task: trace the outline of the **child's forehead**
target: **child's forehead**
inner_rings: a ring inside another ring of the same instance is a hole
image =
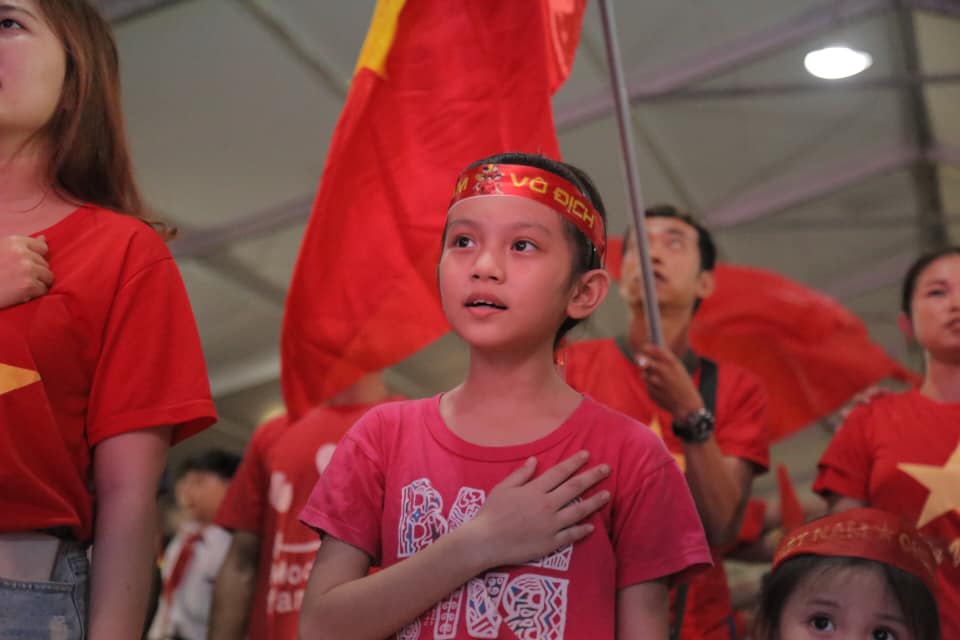
[[[510,195],[491,195],[490,194],[457,201],[448,211],[447,226],[451,226],[457,223],[505,226],[531,225],[543,227],[548,230],[561,229],[562,223],[561,216],[546,205],[527,198]]]
[[[835,563],[828,560],[819,566],[816,566],[798,582],[796,593],[807,599],[847,598],[850,594],[872,595],[885,602],[892,601],[893,594],[879,565],[871,562],[852,565]]]

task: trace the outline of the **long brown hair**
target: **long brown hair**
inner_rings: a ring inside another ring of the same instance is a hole
[[[38,135],[52,143],[47,172],[49,182],[62,198],[93,204],[142,219],[168,238],[175,232],[166,225],[150,219],[134,178],[121,107],[118,52],[109,24],[97,9],[87,0],[43,0],[38,3],[47,22],[58,36],[66,52],[66,72],[59,103],[52,117]]]

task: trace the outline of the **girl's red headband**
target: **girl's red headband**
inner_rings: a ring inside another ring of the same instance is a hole
[[[921,537],[916,529],[894,514],[872,508],[865,508],[846,511],[811,522],[788,533],[782,540],[774,557],[773,570],[785,561],[798,555],[842,556],[868,559],[892,565],[917,577],[926,585],[932,594],[936,593],[936,561],[930,546]]]
[[[603,218],[590,203],[589,199],[572,183],[549,171],[524,165],[488,164],[464,171],[457,179],[450,205],[469,198],[488,195],[510,195],[524,197],[546,205],[571,222],[586,235],[598,253],[600,264],[604,263],[606,244]]]

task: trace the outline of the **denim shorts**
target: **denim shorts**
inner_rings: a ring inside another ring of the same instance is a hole
[[[64,542],[49,582],[26,582],[0,578],[0,637],[4,640],[83,640],[86,636],[89,564],[86,552],[78,543]]]

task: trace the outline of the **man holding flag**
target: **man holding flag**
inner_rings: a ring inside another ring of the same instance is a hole
[[[665,346],[654,345],[648,339],[639,255],[632,235],[625,240],[620,292],[632,316],[628,337],[578,342],[566,349],[566,374],[570,384],[598,400],[649,425],[664,441],[685,473],[713,551],[714,567],[673,592],[672,638],[716,640],[735,637],[728,586],[722,564],[722,548],[735,541],[755,475],[766,470],[770,460],[765,393],[756,377],[728,364],[719,366],[693,352],[689,343],[690,325],[698,303],[713,292],[716,249],[709,232],[691,217],[667,205],[646,210],[646,225]]]

